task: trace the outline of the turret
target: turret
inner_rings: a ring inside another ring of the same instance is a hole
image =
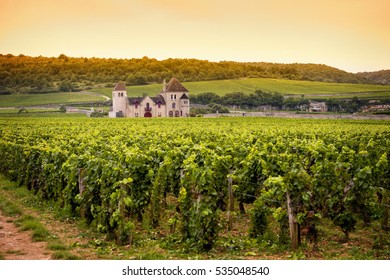
[[[112,93],[113,107],[113,112],[115,116],[113,117],[123,117],[126,115],[127,101],[127,93],[126,88],[124,83],[117,83]]]

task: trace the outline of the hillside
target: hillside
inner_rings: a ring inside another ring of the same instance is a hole
[[[232,62],[228,61],[216,62],[193,59],[173,59],[159,60],[145,57],[140,59],[84,58],[68,57],[62,54],[58,57],[32,57],[23,55],[15,56],[10,54],[0,55],[0,94],[21,93],[41,93],[61,91],[71,91],[88,90],[97,86],[105,86],[110,87],[118,81],[124,81],[128,85],[141,85],[161,83],[163,79],[169,79],[174,76],[183,82],[233,79],[246,78],[266,78],[313,81],[344,83],[373,83],[363,77],[324,65],[314,64],[283,64],[259,62],[247,63]]]
[[[83,92],[56,92],[58,93],[36,94],[18,94],[4,95],[0,95],[0,108],[14,107],[31,106],[58,104],[88,103],[95,102],[103,102],[108,99],[95,93]]]
[[[228,93],[239,92],[248,94],[258,90],[269,92],[277,92],[286,95],[304,95],[313,98],[323,98],[326,96],[331,96],[337,98],[344,98],[350,95],[354,96],[375,98],[380,97],[390,97],[390,86],[367,84],[335,83],[330,83],[310,81],[302,81],[281,79],[261,78],[244,78],[242,79],[221,80],[209,81],[183,82],[183,85],[190,91],[191,95],[196,95],[200,93],[212,92],[218,95],[222,96]],[[151,95],[155,95],[160,92],[162,88],[162,84],[150,84],[152,85],[134,86],[127,86],[127,90],[128,96],[134,97],[141,96],[145,94]],[[111,97],[112,93],[112,87],[107,88],[100,88],[91,90],[91,91]]]
[[[360,99],[390,99],[390,85],[359,84],[333,83],[279,79],[263,78],[243,78],[241,79],[207,81],[183,82],[183,85],[189,90],[192,97],[202,93],[211,92],[221,96],[231,93],[238,92],[246,94],[251,94],[258,90],[275,93],[280,93],[286,96],[295,96],[299,99],[302,95],[313,100],[322,100],[330,98],[342,99],[356,97]],[[111,98],[113,87],[108,87],[91,89],[87,92],[60,92],[45,94],[18,94],[0,95],[0,107],[11,107],[28,106],[52,104],[62,104],[105,101],[104,96]],[[127,86],[127,92],[129,97],[135,97],[142,96],[146,94],[152,96],[158,94],[162,88],[162,83],[157,84],[132,86]]]
[[[380,70],[382,71],[369,72],[365,72],[357,73],[357,77],[358,76],[362,78],[367,79],[375,83],[380,84],[386,85],[390,85],[390,70]]]

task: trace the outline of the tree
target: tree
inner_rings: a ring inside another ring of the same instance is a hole
[[[213,103],[220,103],[222,98],[215,93],[211,92],[207,92],[205,93],[201,93],[191,97],[191,102],[195,103],[196,104],[203,104],[205,105]]]
[[[347,111],[351,113],[355,113],[355,112],[359,111],[362,105],[362,103],[359,99],[358,97],[354,96],[351,101],[346,103],[347,107]]]
[[[298,105],[297,105],[300,110],[308,110],[310,105],[310,100],[306,98],[302,95],[298,102]]]
[[[286,98],[283,102],[283,107],[288,110],[295,110],[297,107],[299,103],[300,102],[296,99],[292,97],[290,97]]]
[[[64,81],[62,82],[61,82],[59,86],[59,90],[63,92],[70,92],[74,90],[73,84],[69,81]]]
[[[68,62],[69,60],[69,59],[66,55],[62,54],[60,54],[58,58],[59,59],[63,60],[64,62]]]
[[[341,105],[339,100],[332,98],[328,99],[327,99],[325,103],[328,109],[328,111],[333,112],[337,112],[341,111]]]
[[[209,107],[211,107],[213,113],[229,113],[229,110],[225,107],[221,105],[217,104],[210,104]]]

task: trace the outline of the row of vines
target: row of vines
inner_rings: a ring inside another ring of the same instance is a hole
[[[300,234],[304,231],[316,242],[317,238],[316,225],[323,219],[329,219],[344,232],[346,239],[359,221],[369,224],[375,220],[380,220],[384,229],[388,230],[389,195],[390,189],[390,123],[370,121],[264,119],[244,118],[153,120],[137,119],[119,120],[3,118],[0,122],[0,172],[21,185],[25,185],[43,199],[53,200],[73,215],[83,217],[87,222],[119,243],[131,243],[140,222],[147,218],[154,228],[161,227],[161,215],[166,207],[166,196],[174,196],[177,202],[175,217],[183,245],[196,250],[210,250],[218,237],[222,217],[238,209],[243,212],[251,204],[251,222],[249,235],[260,239],[266,231],[271,218],[278,222],[280,232],[289,232],[293,248],[298,247]]]

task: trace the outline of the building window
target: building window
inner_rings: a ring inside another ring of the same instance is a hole
[[[169,112],[169,117],[173,117],[173,111],[171,109]]]
[[[135,109],[138,109],[138,102],[137,101],[133,104],[135,105]]]
[[[158,112],[158,117],[161,117],[162,116],[161,112]]]
[[[138,113],[135,113],[135,117],[138,117],[139,116]]]
[[[161,108],[161,104],[162,103],[158,102],[158,108]]]
[[[175,109],[176,107],[176,103],[174,101],[172,104],[172,109]]]

